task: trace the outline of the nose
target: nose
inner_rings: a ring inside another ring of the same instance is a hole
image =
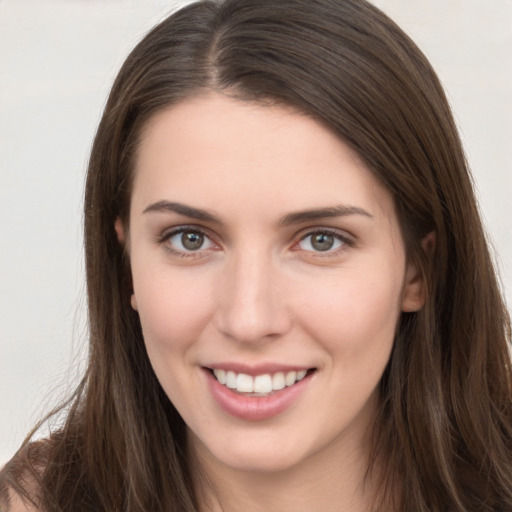
[[[291,318],[286,306],[285,290],[280,286],[281,280],[279,270],[270,255],[256,251],[233,256],[225,266],[219,288],[218,302],[216,312],[216,327],[224,336],[242,343],[255,343],[268,342],[276,339],[284,334],[289,330],[291,323]]]

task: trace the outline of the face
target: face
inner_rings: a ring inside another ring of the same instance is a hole
[[[143,133],[136,164],[128,227],[115,224],[120,238],[125,237],[131,261],[134,290],[132,305],[138,311],[149,357],[160,383],[190,429],[192,444],[202,458],[214,465],[246,471],[282,471],[321,458],[338,458],[359,446],[376,408],[376,389],[389,358],[400,311],[417,309],[421,302],[418,278],[408,265],[391,196],[347,146],[321,124],[292,110],[246,103],[215,94],[189,99],[154,116]]]

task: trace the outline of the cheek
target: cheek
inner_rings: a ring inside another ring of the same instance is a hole
[[[210,288],[204,278],[170,272],[166,275],[157,275],[150,272],[133,273],[134,291],[137,301],[138,311],[148,352],[170,352],[184,350],[198,337],[211,315],[211,309],[213,302],[210,297]]]
[[[186,411],[188,406],[189,386],[183,384],[190,381],[190,371],[194,364],[194,351],[202,333],[211,315],[211,301],[204,282],[199,282],[189,276],[185,279],[181,274],[172,272],[153,275],[149,272],[138,274],[134,272],[134,290],[146,348],[153,369],[159,381],[169,398],[180,411]]]
[[[365,272],[349,271],[325,282],[323,286],[317,286],[313,289],[306,300],[300,303],[301,313],[297,316],[302,318],[303,326],[311,335],[330,352],[356,355],[369,353],[375,356],[379,353],[387,357],[393,342],[397,322],[400,314],[401,276],[391,269],[386,272],[374,272],[366,270]]]

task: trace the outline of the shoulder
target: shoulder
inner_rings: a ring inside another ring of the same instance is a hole
[[[5,466],[0,469],[0,512],[40,512],[57,509],[78,510],[75,506],[63,506],[62,503],[71,504],[80,504],[87,503],[85,510],[96,510],[89,506],[95,499],[92,488],[89,484],[88,476],[83,457],[83,443],[79,442],[84,438],[77,435],[78,428],[52,432],[49,438],[25,443]]]
[[[29,501],[24,499],[16,492],[11,488],[6,488],[0,497],[0,512],[41,512],[40,508],[35,504],[30,503]]]
[[[38,512],[42,510],[37,504],[40,494],[40,482],[46,466],[47,458],[48,441],[38,441],[24,445],[4,467],[0,471],[0,512]]]
[[[9,464],[0,470],[0,512],[41,512],[41,508],[37,506],[38,486],[34,478],[23,478],[22,482],[17,482],[9,469]]]

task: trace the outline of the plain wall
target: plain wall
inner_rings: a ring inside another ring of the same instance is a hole
[[[86,163],[94,132],[112,80],[128,51],[151,26],[183,1],[129,0],[0,0],[0,464],[10,457],[35,421],[75,382],[86,348],[85,308],[81,226],[81,207]],[[374,0],[375,4],[393,17],[429,57],[448,92],[474,175],[482,212],[494,244],[510,305],[512,294],[512,200],[512,168],[509,151],[512,140],[512,4],[511,0]]]

